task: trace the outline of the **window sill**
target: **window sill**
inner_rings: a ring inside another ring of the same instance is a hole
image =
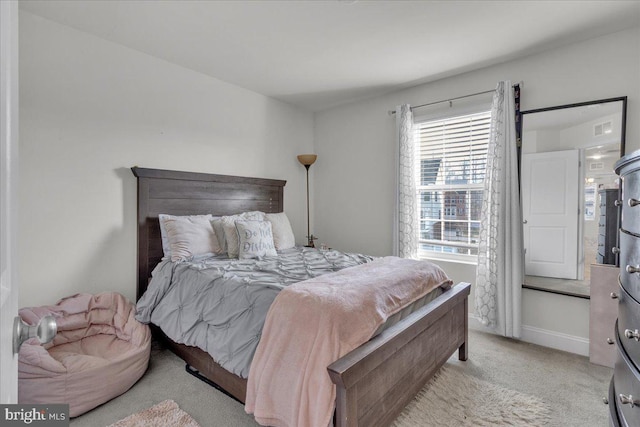
[[[477,255],[447,254],[429,253],[420,253],[418,258],[431,261],[441,261],[462,264],[473,265],[477,265]]]

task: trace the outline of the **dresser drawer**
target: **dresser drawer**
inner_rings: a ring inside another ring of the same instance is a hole
[[[605,253],[605,248],[606,236],[603,234],[599,234],[598,237],[597,253],[604,255]]]
[[[622,425],[633,426],[640,426],[640,375],[635,367],[631,362],[623,347],[618,345],[618,353],[614,371],[615,402]],[[628,400],[630,397],[634,402],[633,406]],[[621,340],[620,335],[617,340]]]
[[[618,332],[620,336],[618,343],[622,345],[629,356],[640,370],[640,304],[628,294],[624,287],[620,286],[618,295],[619,299],[618,310]]]
[[[608,395],[609,417],[609,427],[620,427],[620,424],[617,407],[616,400],[617,399],[614,384],[614,379],[612,376],[610,383]]]
[[[633,206],[636,203],[633,201],[640,201],[640,171],[634,171],[622,177],[622,202],[621,227],[625,230],[633,233],[640,234],[640,204]]]
[[[625,232],[624,230],[620,230],[620,266],[621,270],[620,275],[622,285],[635,300],[640,300],[640,272],[633,272],[640,269],[640,239],[637,237]]]

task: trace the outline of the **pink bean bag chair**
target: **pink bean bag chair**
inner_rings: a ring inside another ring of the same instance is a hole
[[[56,318],[58,332],[52,342],[41,345],[36,338],[29,339],[22,345],[19,355],[19,378],[18,395],[19,403],[30,404],[46,404],[65,403],[70,405],[70,417],[75,417],[127,391],[145,372],[149,363],[151,335],[148,325],[139,323],[135,318],[135,305],[118,293],[102,293],[97,295],[79,294],[60,300],[56,305],[20,309],[19,314],[26,323],[34,325],[44,316],[51,315]]]

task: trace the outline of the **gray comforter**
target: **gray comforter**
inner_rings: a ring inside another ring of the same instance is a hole
[[[259,340],[268,309],[279,291],[285,286],[324,274],[372,261],[372,257],[366,255],[345,253],[333,250],[327,251],[299,247],[279,252],[278,257],[266,257],[261,260],[241,260],[216,257],[180,263],[164,260],[154,269],[148,289],[138,302],[136,319],[143,323],[152,323],[160,327],[169,338],[176,342],[198,347],[207,352],[225,369],[243,378],[248,378],[250,364]]]

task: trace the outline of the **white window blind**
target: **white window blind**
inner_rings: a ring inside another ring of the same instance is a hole
[[[490,111],[420,123],[417,123],[418,140],[419,174],[418,191],[420,215],[420,251],[424,256],[434,252],[472,255],[477,255],[480,220],[490,123]]]

